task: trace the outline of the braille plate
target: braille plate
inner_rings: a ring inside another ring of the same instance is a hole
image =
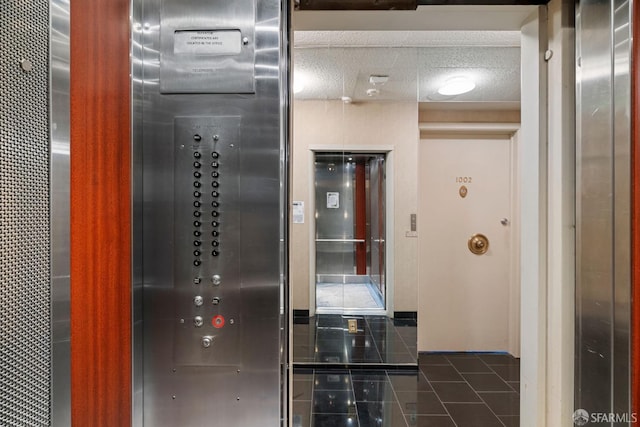
[[[205,366],[236,365],[239,361],[238,348],[240,340],[239,314],[240,310],[239,241],[240,236],[238,202],[239,182],[240,116],[220,116],[216,117],[176,117],[174,123],[176,148],[174,178],[174,239],[175,243],[174,280],[176,319],[174,356],[176,365],[189,366]],[[211,321],[217,314],[225,317],[224,328],[215,328]],[[208,349],[202,346],[202,336],[213,336],[213,344]],[[203,327],[194,327],[195,316],[203,316],[204,322]],[[193,301],[195,296],[203,296],[204,304],[197,308]],[[217,286],[213,284],[212,278],[215,273],[221,276],[221,283]],[[213,297],[221,298],[218,305],[212,303]],[[218,191],[219,197],[212,196],[212,191]],[[195,278],[202,278],[199,284],[194,283]],[[193,255],[196,250],[201,252],[200,256]],[[200,207],[193,206],[196,201],[200,202]],[[201,223],[197,228],[194,224],[195,220]],[[212,226],[213,221],[219,222],[218,226]],[[200,193],[199,197],[193,196],[196,191]],[[212,255],[213,250],[218,252],[217,256]],[[193,235],[197,230],[201,236]],[[212,186],[215,181],[219,187]],[[212,245],[215,240],[219,246]],[[212,176],[217,171],[218,177]]]

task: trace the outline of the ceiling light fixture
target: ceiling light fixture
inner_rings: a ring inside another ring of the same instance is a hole
[[[448,79],[444,84],[444,85],[439,88],[437,92],[441,95],[449,96],[458,95],[472,91],[476,86],[474,82],[470,79],[466,77],[459,76]]]

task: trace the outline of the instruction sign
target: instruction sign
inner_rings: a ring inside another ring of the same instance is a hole
[[[183,30],[174,32],[174,54],[213,55],[236,55],[240,53],[242,47],[241,32],[238,30]]]

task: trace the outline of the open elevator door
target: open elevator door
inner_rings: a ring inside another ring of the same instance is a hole
[[[283,131],[286,127],[286,70],[283,59],[282,3],[277,0],[134,0],[133,5],[134,273],[135,298],[134,355],[134,425],[160,427],[191,426],[278,426],[285,418],[284,402],[285,304],[283,287],[284,245],[285,148]]]

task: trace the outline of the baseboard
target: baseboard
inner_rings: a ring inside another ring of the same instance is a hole
[[[394,311],[394,316],[392,316],[396,319],[410,319],[417,320],[417,312],[415,311]]]
[[[308,308],[307,310],[302,310],[294,309],[293,312],[293,316],[296,317],[309,317],[310,310],[309,312]]]

